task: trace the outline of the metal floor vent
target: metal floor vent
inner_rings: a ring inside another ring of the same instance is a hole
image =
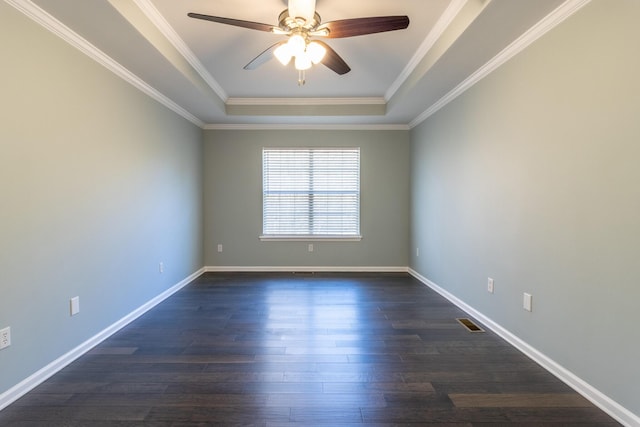
[[[471,320],[467,318],[457,318],[456,320],[465,327],[468,331],[473,332],[485,332],[484,330],[477,325]]]

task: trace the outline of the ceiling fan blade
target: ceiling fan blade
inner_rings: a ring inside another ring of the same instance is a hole
[[[261,31],[270,32],[274,32],[274,30],[278,30],[279,28],[272,25],[254,22],[214,16],[195,13],[188,13],[187,15],[192,18],[205,20],[229,25],[245,28]]]
[[[383,32],[406,29],[409,25],[409,18],[406,16],[383,16],[381,17],[374,17],[360,18],[332,21],[322,24],[316,31],[328,29],[330,33],[325,37],[332,38],[342,38],[358,36]]]
[[[244,67],[245,70],[252,70],[256,69],[273,58],[273,52],[281,45],[286,43],[286,41],[282,41],[271,46],[261,53],[246,65]]]
[[[347,63],[327,44],[321,41],[315,40],[315,42],[321,45],[326,49],[326,53],[321,63],[338,74],[343,75],[347,73],[351,70]]]

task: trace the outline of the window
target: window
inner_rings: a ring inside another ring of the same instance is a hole
[[[336,149],[331,148],[279,149],[264,148],[263,153],[263,234],[262,239],[274,238],[278,239],[315,238],[359,239],[360,195],[360,148]]]

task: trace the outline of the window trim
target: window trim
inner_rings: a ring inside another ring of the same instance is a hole
[[[361,147],[355,146],[320,146],[296,147],[278,146],[266,147],[262,147],[262,169],[264,166],[264,150],[358,150],[359,154],[358,169],[359,178],[358,193],[358,229],[359,233],[355,235],[327,235],[301,234],[289,235],[283,234],[281,235],[261,234],[258,240],[267,242],[272,241],[310,242],[311,241],[334,242],[358,242],[362,240],[361,225],[362,227],[361,216]],[[264,231],[264,168],[262,173],[262,194],[263,198],[262,205],[262,213],[261,217],[263,222],[262,231]]]
[[[260,235],[259,238],[262,241],[294,241],[303,242],[312,241],[335,242],[346,242],[351,241],[355,242],[363,240],[361,235],[349,236],[329,235],[325,236],[315,235]]]

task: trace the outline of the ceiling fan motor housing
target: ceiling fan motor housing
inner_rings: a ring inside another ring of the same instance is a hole
[[[306,31],[311,31],[318,27],[321,22],[321,18],[319,14],[315,11],[313,19],[309,20],[305,20],[304,18],[296,17],[291,17],[288,9],[285,9],[279,16],[278,20],[280,28],[284,31],[291,31],[298,28],[308,30]]]

